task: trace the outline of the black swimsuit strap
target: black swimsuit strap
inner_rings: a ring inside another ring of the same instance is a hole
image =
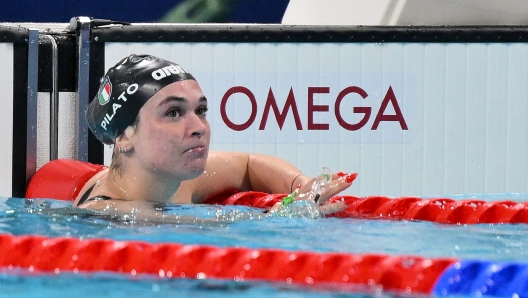
[[[107,196],[101,196],[89,197],[92,191],[95,186],[95,184],[89,188],[83,195],[77,204],[78,207],[80,205],[87,201],[92,200],[109,200],[113,199]]]
[[[79,201],[77,205],[80,205],[86,201],[89,198],[89,194],[90,195],[92,191],[95,186],[95,184],[91,186],[83,195]]]

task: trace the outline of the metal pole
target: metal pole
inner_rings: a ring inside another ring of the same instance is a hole
[[[39,39],[39,35],[38,30],[31,29],[29,30],[28,45],[28,58],[27,97],[27,117],[26,140],[26,186],[36,171],[37,149],[37,113],[38,105],[37,107],[38,89],[38,61]]]
[[[84,161],[88,161],[88,127],[84,119],[84,114],[89,102],[89,80],[90,58],[90,46],[91,24],[91,18],[87,17],[75,17],[70,22],[70,27],[75,26],[78,33],[78,79],[77,85],[78,123],[77,121],[78,129],[77,156],[75,157],[79,160]]]
[[[50,40],[52,47],[52,89],[50,107],[50,160],[54,160],[58,158],[58,129],[59,105],[58,74],[58,49],[57,44],[53,36],[49,35],[43,35]]]

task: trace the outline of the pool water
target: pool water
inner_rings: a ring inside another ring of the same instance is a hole
[[[358,254],[371,253],[394,255],[417,255],[430,258],[451,257],[461,259],[528,262],[528,230],[526,224],[506,224],[446,225],[427,222],[418,222],[354,219],[322,218],[314,219],[265,216],[260,209],[238,206],[189,205],[166,206],[163,211],[168,215],[187,215],[202,219],[210,219],[211,223],[200,220],[183,224],[141,222],[97,214],[89,211],[72,208],[70,203],[44,199],[30,200],[15,198],[0,198],[0,233],[9,233],[15,235],[41,235],[49,237],[72,237],[82,239],[105,238],[117,240],[134,240],[152,243],[173,243],[211,245],[222,247],[272,248],[324,252],[341,252]],[[5,269],[0,271],[0,297],[70,297],[85,293],[105,297],[128,297],[132,295],[144,297],[157,297],[161,295],[202,297],[336,297],[391,297],[390,293],[381,292],[378,288],[355,286],[347,288],[293,286],[279,283],[257,282],[239,282],[224,280],[169,279],[152,276],[131,276],[108,273],[78,273],[42,274],[25,270],[11,270]],[[476,198],[488,201],[511,200],[518,202],[528,201],[528,194],[499,194],[492,195],[450,196],[455,199]],[[214,223],[217,218],[223,219],[222,223]]]

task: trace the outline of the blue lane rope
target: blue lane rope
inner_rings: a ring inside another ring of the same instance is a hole
[[[451,295],[490,296],[501,297],[528,297],[528,263],[506,262],[496,262],[472,260],[465,260],[455,263],[447,268],[439,278],[433,290],[433,294],[442,296]]]

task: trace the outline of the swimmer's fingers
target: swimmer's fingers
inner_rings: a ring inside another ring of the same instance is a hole
[[[335,173],[337,174],[333,174],[332,180],[325,188],[316,202],[320,205],[324,205],[334,196],[338,194],[352,185],[352,182],[357,178],[357,173],[349,174],[339,173]],[[332,208],[327,208],[330,209]]]
[[[337,202],[334,202],[322,205],[319,206],[319,211],[323,214],[329,214],[344,210],[347,206],[344,202],[340,201],[335,201]]]
[[[342,210],[347,206],[344,203],[339,201],[328,204],[327,203],[332,197],[351,186],[358,173],[350,174],[340,172],[332,175],[332,180],[318,196],[312,192],[312,185],[316,182],[315,178],[310,180],[299,188],[291,200],[295,201],[308,200],[316,201],[320,210],[324,215]],[[278,211],[282,206],[282,202],[279,202],[272,207],[270,211]]]
[[[321,194],[321,196],[327,196],[328,193],[331,196],[322,201],[327,201],[332,196],[342,191],[350,186],[357,176],[357,173],[349,174],[344,172],[332,173],[332,181],[327,185],[325,190]],[[297,194],[295,200],[300,200],[315,199],[309,196],[312,189],[312,185],[316,182],[316,178],[312,178],[304,184],[297,190]]]
[[[313,183],[316,183],[316,179],[314,178],[309,181],[302,186],[298,191],[294,198],[294,201],[303,200],[315,200],[320,205],[327,203],[333,196],[350,187],[352,183],[355,179],[357,177],[357,173],[349,174],[341,172],[332,174],[332,180],[326,185],[324,189],[319,195],[315,197],[312,191],[311,192]]]

